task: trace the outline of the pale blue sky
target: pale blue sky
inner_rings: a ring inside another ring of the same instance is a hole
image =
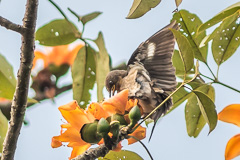
[[[172,12],[175,8],[175,0],[165,0],[159,5],[141,18],[133,20],[125,19],[131,6],[132,1],[126,0],[55,0],[59,5],[69,16],[72,21],[77,22],[75,17],[71,16],[67,10],[68,7],[81,14],[86,14],[95,11],[101,11],[104,13],[100,17],[86,25],[85,37],[96,39],[98,31],[103,32],[107,49],[110,54],[115,65],[128,59],[139,44],[161,28],[168,24],[172,16]],[[183,104],[174,111],[162,119],[156,127],[152,140],[148,144],[148,138],[142,141],[147,145],[154,159],[169,160],[223,160],[226,143],[231,137],[240,132],[240,128],[223,122],[219,122],[215,130],[208,136],[208,126],[205,126],[198,138],[191,138],[187,135],[185,123],[184,108]],[[26,119],[30,121],[29,126],[23,126],[20,134],[15,160],[43,160],[54,159],[63,160],[67,159],[70,155],[71,150],[66,147],[61,147],[57,149],[52,149],[50,145],[52,136],[60,134],[61,115],[57,108],[59,106],[67,103],[72,100],[72,94],[70,90],[55,99],[55,104],[48,100],[42,102],[33,107],[26,112]],[[237,2],[237,0],[184,0],[179,9],[185,9],[197,14],[204,22],[228,6]],[[0,27],[0,53],[6,56],[7,60],[13,64],[15,75],[18,69],[21,38],[19,34]],[[240,56],[239,51],[228,61],[221,66],[219,77],[220,81],[224,82],[236,88],[240,89],[239,72],[239,62]],[[21,23],[24,14],[25,4],[25,0],[3,0],[0,4],[0,15],[16,23]],[[216,90],[216,104],[218,112],[229,104],[236,103],[240,103],[239,94],[235,92],[215,84]],[[54,7],[46,0],[40,0],[38,13],[37,28],[54,19],[62,17]],[[135,151],[145,159],[150,159],[143,147],[138,144],[127,146],[127,142],[123,142],[124,148]],[[210,53],[209,56],[209,64],[216,72],[216,66]],[[203,64],[199,70],[207,71]],[[70,82],[70,78],[61,81],[64,83]],[[94,95],[93,101],[97,101]],[[149,138],[149,131],[147,136]]]

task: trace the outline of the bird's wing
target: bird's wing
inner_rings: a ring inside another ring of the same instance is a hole
[[[144,65],[144,68],[148,71],[151,78],[152,84],[154,86],[152,86],[154,90],[160,88],[165,91],[172,91],[175,89],[176,85],[175,69],[172,64],[172,53],[173,55],[175,41],[174,36],[170,29],[171,28],[178,30],[178,24],[174,21],[153,35],[147,40],[139,45],[139,47],[135,50],[130,59],[128,63],[128,65],[133,64],[137,61]]]

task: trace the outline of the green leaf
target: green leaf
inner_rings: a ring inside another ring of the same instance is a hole
[[[132,19],[138,18],[142,16],[147,12],[158,5],[161,1],[162,0],[156,0],[152,1],[146,0],[134,0],[134,1],[130,10],[127,17],[125,18]]]
[[[214,32],[210,35],[209,39],[213,38],[212,47],[212,51],[215,62],[219,65],[220,65],[234,54],[240,44],[240,30],[239,23],[237,23],[239,15],[238,11],[237,13],[225,19],[224,20],[218,28],[216,28]]]
[[[198,102],[200,109],[205,121],[206,121],[209,126],[209,134],[214,130],[217,124],[218,116],[217,118],[217,113],[215,109],[216,108],[214,103],[207,95],[203,93],[198,91],[194,91],[194,92],[197,97]]]
[[[8,121],[6,117],[2,114],[1,109],[0,112],[0,127],[1,125],[0,130],[0,153],[2,153],[3,145],[4,140],[8,129]]]
[[[101,32],[99,32],[97,39],[94,41],[97,45],[99,49],[99,52],[96,53],[96,59],[95,57],[96,63],[96,73],[97,89],[97,93],[98,101],[100,101],[104,99],[103,92],[102,92],[105,85],[105,81],[106,77],[110,70],[109,61],[109,55],[105,47],[103,36]]]
[[[175,0],[175,3],[177,7],[182,3],[182,0]]]
[[[126,150],[122,150],[118,152],[110,151],[105,157],[101,158],[103,157],[98,158],[98,160],[143,160],[142,156],[141,158],[137,153],[130,151]]]
[[[192,94],[196,92],[205,93],[210,99],[210,100],[214,101],[215,97],[215,93],[214,88],[210,85],[204,84],[197,88],[191,93],[187,103],[185,107],[185,115],[187,130],[189,136],[192,136],[196,138],[199,134],[206,123],[206,121],[202,113],[200,108],[201,104],[198,100],[198,97],[194,94]],[[207,105],[206,107],[208,107]],[[215,108],[214,109],[215,111]]]
[[[191,47],[186,37],[182,35],[179,31],[172,29],[171,30],[173,33],[175,37],[178,44],[179,49],[180,53],[179,51],[179,56],[181,57],[182,63],[184,67],[184,72],[186,73],[192,69],[193,67],[194,61],[193,52]],[[182,67],[182,64],[181,66],[179,61],[179,64],[176,64],[176,62],[173,62],[180,67]]]
[[[86,105],[89,103],[91,96],[89,92],[89,90],[93,88],[96,78],[96,69],[94,57],[96,53],[95,52],[90,46],[86,47],[82,47],[79,51],[72,66],[72,71],[73,85],[73,99],[77,101],[80,105],[82,108],[86,108]]]
[[[92,12],[92,13],[82,16],[80,16],[79,20],[80,18],[80,20],[83,24],[84,25],[88,22],[96,18],[101,14],[103,13],[101,12]]]
[[[41,45],[49,46],[53,46],[64,45],[71,43],[77,39],[76,35],[79,34],[78,31],[77,27],[71,22],[68,21],[64,19],[58,19],[53,21],[52,21],[38,29],[36,33],[36,40],[38,40]]]
[[[13,97],[15,91],[16,85],[16,81],[15,77],[13,73],[13,69],[12,67],[5,58],[5,57],[0,54],[0,86],[0,97],[5,98],[11,100]]]
[[[178,50],[174,50],[174,51],[172,59],[173,66],[175,67],[176,71],[176,75],[184,75],[185,73],[184,65],[179,52]]]
[[[193,49],[194,55],[195,58],[201,61],[206,62],[207,57],[207,53],[208,47],[207,45],[201,48],[199,48],[199,46],[201,42],[206,35],[206,32],[203,32],[197,35],[196,32],[197,32],[197,28],[202,24],[202,22],[198,16],[189,12],[186,10],[179,10],[181,11],[177,12],[173,15],[173,20],[176,20],[181,26],[180,32],[186,37],[190,44],[190,47]]]
[[[176,108],[190,97],[192,94],[183,87],[181,88],[172,96],[173,98],[173,107],[167,112],[169,113]],[[196,89],[201,86],[205,84],[200,80],[199,79],[195,79],[193,80],[189,83],[188,84],[192,89]],[[180,82],[179,82],[177,87],[182,83]],[[191,79],[190,77],[187,79]]]
[[[173,56],[172,59],[173,66],[174,66],[176,70],[175,74],[180,78],[184,78],[183,76],[185,75],[194,74],[194,70],[190,69],[192,70],[189,70],[186,74],[185,72],[184,65],[182,59],[178,50],[174,50]]]
[[[199,25],[198,32],[199,33],[205,30],[218,23],[227,17],[233,15],[234,13],[239,11],[240,7],[240,2],[238,2],[228,7],[222,11],[206,22],[200,26]]]

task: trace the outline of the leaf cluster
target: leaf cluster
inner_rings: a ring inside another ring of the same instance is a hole
[[[75,24],[69,20],[65,14],[55,3],[51,1],[54,5],[60,12],[63,15],[64,19],[54,20],[46,24],[39,28],[36,32],[36,39],[41,45],[50,46],[66,45],[78,40],[82,41],[86,45],[79,50],[75,60],[71,68],[73,83],[73,99],[78,101],[78,102],[82,108],[85,108],[89,102],[91,98],[90,90],[93,89],[95,82],[97,85],[97,97],[100,102],[104,97],[102,92],[105,84],[105,78],[110,69],[109,60],[109,55],[105,47],[103,36],[101,32],[99,32],[98,37],[94,40],[87,38],[83,37],[84,30],[87,23],[93,20],[99,16],[102,12],[95,12],[82,16],[78,14],[69,8],[70,13],[74,15],[81,24],[83,29],[79,30],[78,28],[79,24]],[[91,46],[89,42],[97,44],[98,50]]]
[[[177,21],[180,27],[180,31],[172,30],[178,45],[178,50],[174,50],[173,63],[176,69],[176,75],[183,81],[178,85],[182,87],[173,96],[174,105],[170,112],[185,101],[187,101],[185,108],[185,117],[188,135],[190,136],[197,137],[206,123],[209,125],[209,134],[217,126],[217,116],[216,107],[214,103],[215,99],[215,91],[212,85],[213,83],[217,83],[239,92],[239,91],[223,83],[218,80],[218,74],[220,65],[227,60],[233,55],[240,44],[239,38],[240,34],[238,19],[239,15],[240,4],[239,2],[225,9],[206,22],[204,24],[197,15],[185,10],[181,10],[173,14],[172,21]],[[215,75],[207,61],[208,53],[208,45],[211,44],[211,52],[218,68],[217,72]],[[201,65],[202,64],[207,66],[211,74],[210,76],[204,74],[198,69],[197,64],[194,67],[194,62],[198,62],[199,60]],[[208,36],[205,30],[219,23],[221,24],[213,30]],[[206,83],[203,79],[207,79],[211,81]]]

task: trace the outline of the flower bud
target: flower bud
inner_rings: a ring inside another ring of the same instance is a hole
[[[101,118],[98,123],[97,128],[97,132],[102,135],[103,135],[103,136],[108,134],[110,130],[110,125],[108,121],[104,118]]]
[[[129,115],[130,120],[132,120],[139,121],[141,117],[141,113],[139,108],[140,107],[136,106],[134,107],[130,110]]]
[[[127,125],[128,124],[125,119],[124,116],[125,115],[116,114],[112,115],[112,116],[108,118],[109,123],[111,123],[111,121],[117,121],[121,124],[119,125]]]
[[[98,125],[97,121],[96,121],[92,123],[88,123],[84,125],[80,131],[81,137],[85,142],[93,144],[97,144],[102,138],[102,136],[97,133],[97,125]]]
[[[112,134],[113,134],[112,139],[117,139],[119,134],[120,126],[120,125],[119,121],[113,121],[110,123],[111,129],[110,130]]]
[[[131,128],[135,126],[138,121],[139,121],[141,117],[141,113],[139,108],[140,107],[136,106],[132,108],[129,113],[129,118],[131,121],[130,126]]]

